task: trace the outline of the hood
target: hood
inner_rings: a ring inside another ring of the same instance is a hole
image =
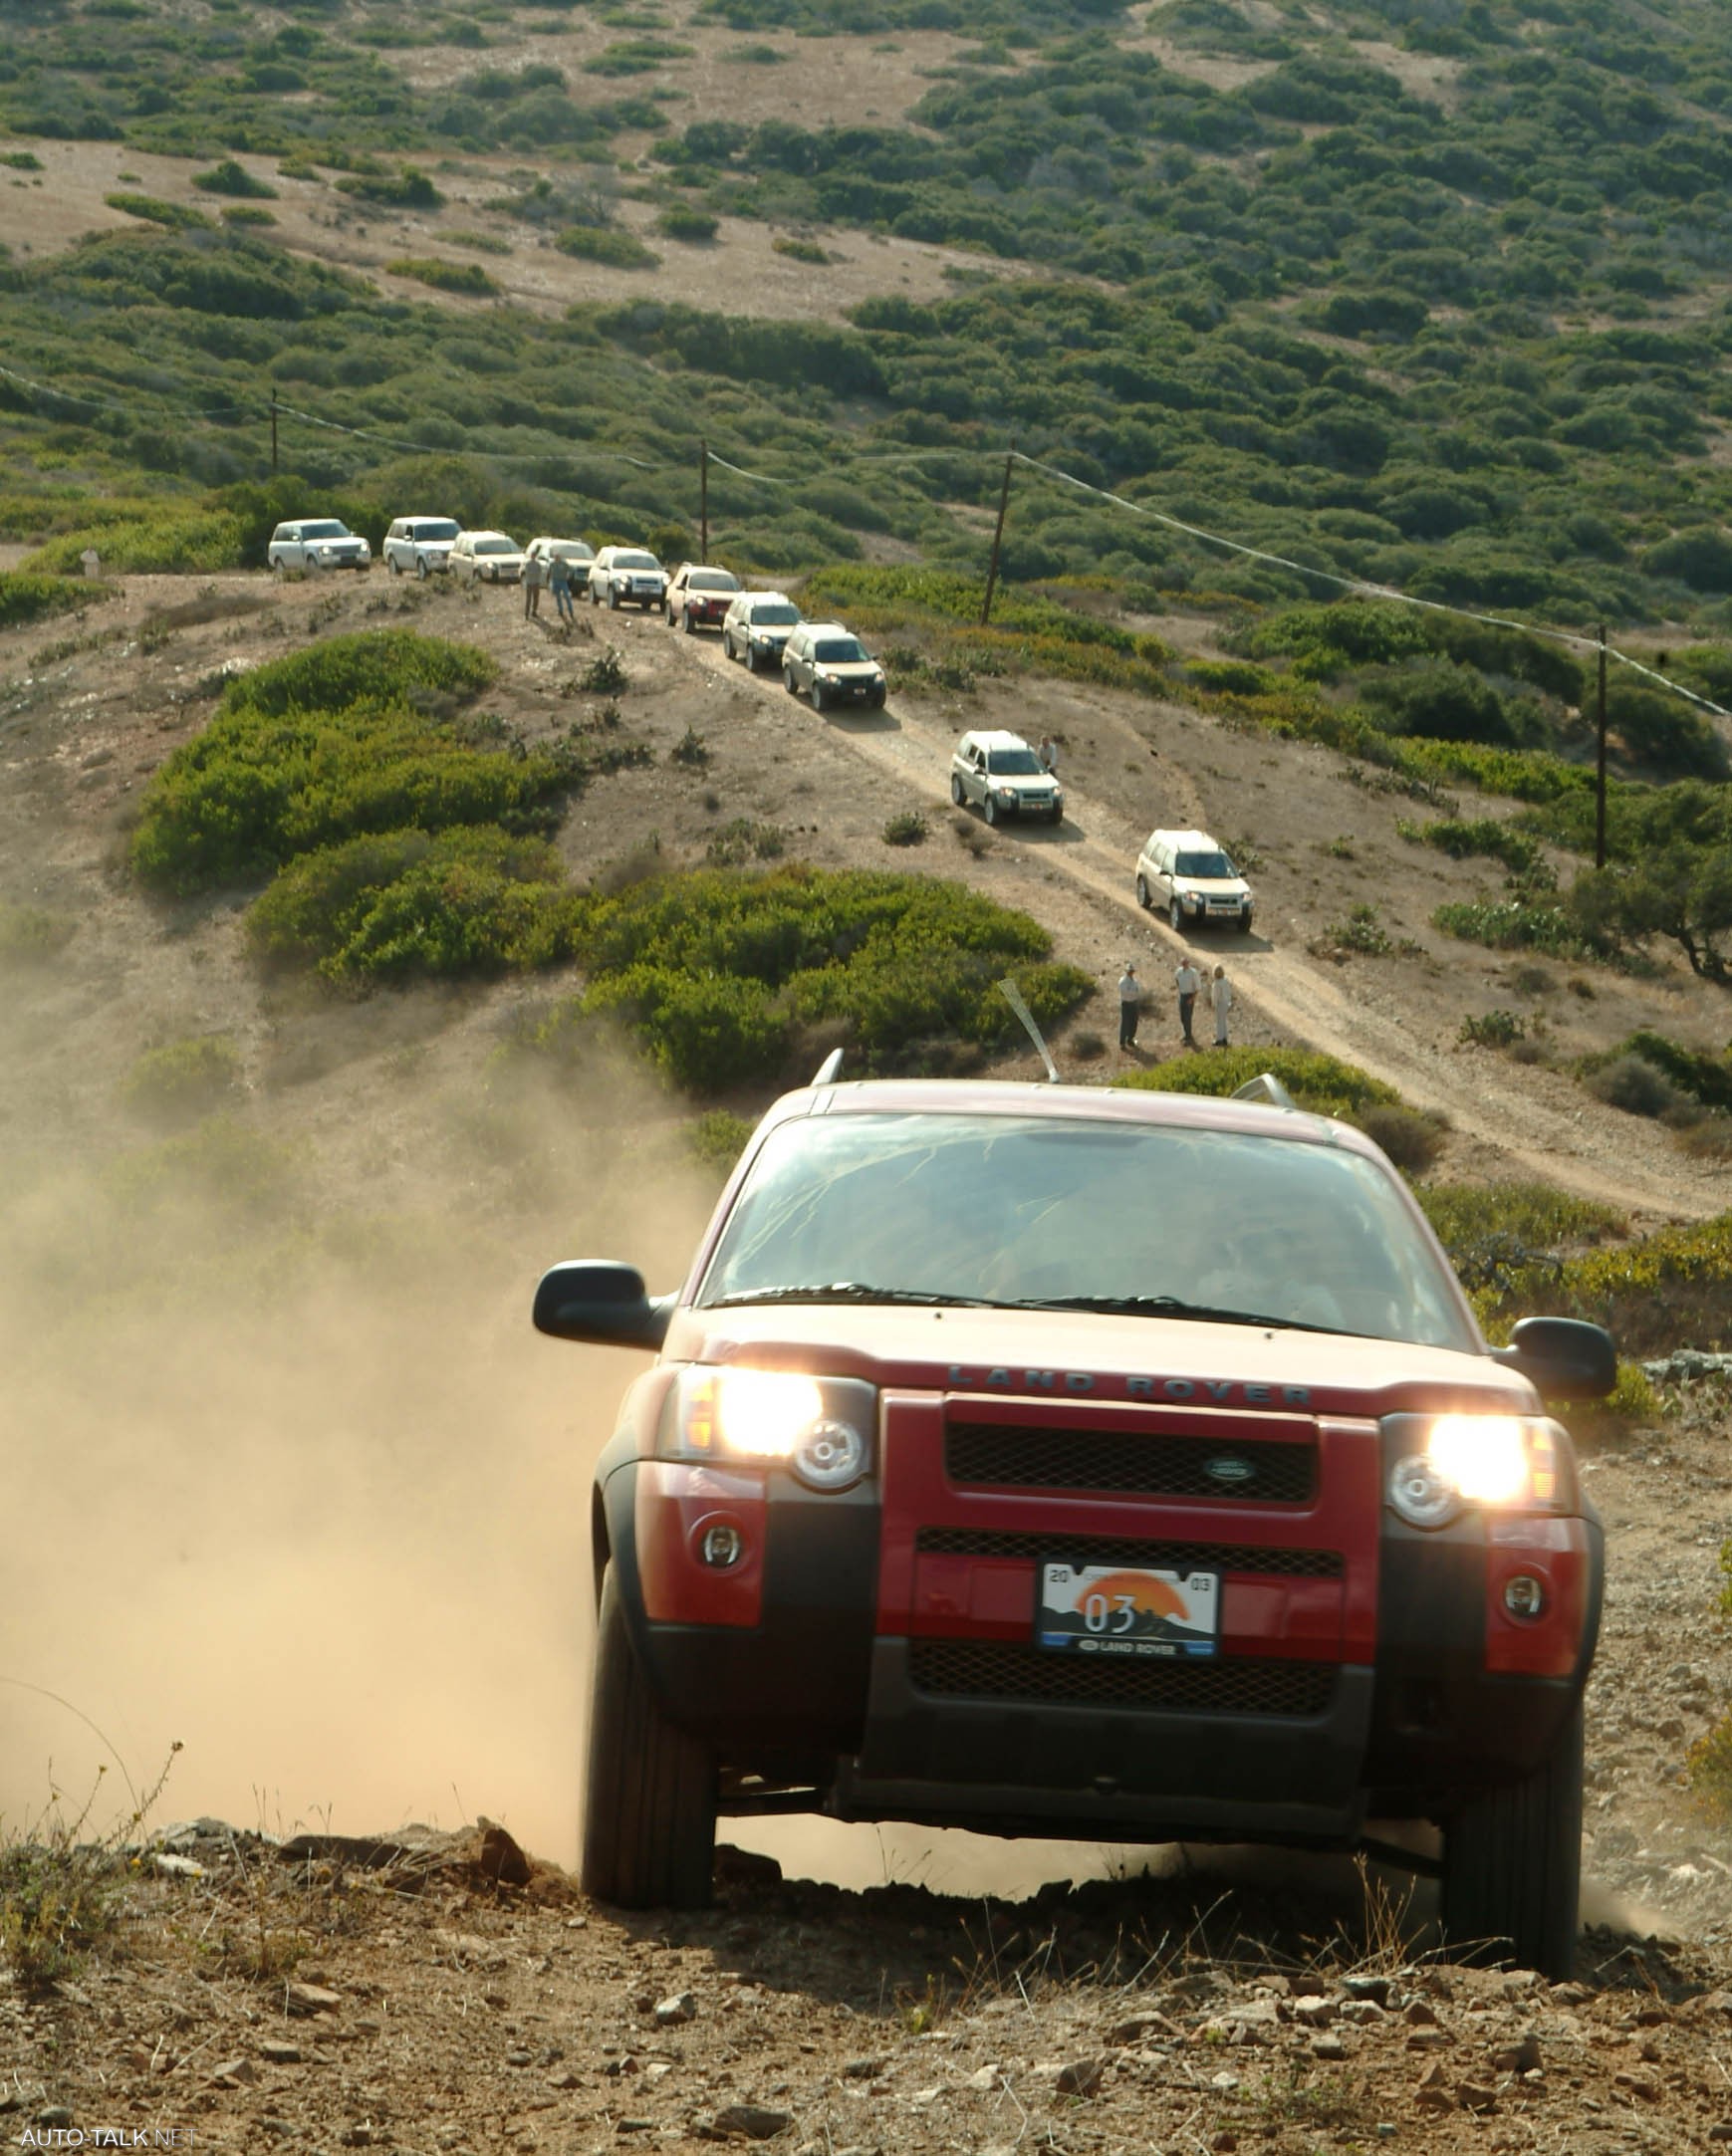
[[[1128,1318],[1088,1314],[841,1305],[787,1305],[676,1312],[662,1355],[673,1362],[744,1362],[860,1377],[880,1386],[1104,1403],[1126,1401],[1373,1418],[1396,1411],[1538,1412],[1540,1403],[1531,1385],[1488,1354],[1388,1340],[1185,1319]]]
[[[1244,878],[1199,877],[1177,873],[1172,879],[1176,887],[1207,897],[1242,897],[1248,893],[1249,887]]]

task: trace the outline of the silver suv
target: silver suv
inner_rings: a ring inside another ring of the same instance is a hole
[[[741,593],[732,602],[723,618],[721,636],[723,651],[729,658],[743,660],[751,671],[778,664],[792,630],[801,623],[802,616],[793,601],[780,592]]]
[[[1210,836],[1195,830],[1155,830],[1144,844],[1136,863],[1135,894],[1140,907],[1164,908],[1174,930],[1215,923],[1250,932],[1255,902],[1249,885],[1239,873],[1229,854]]]
[[[958,742],[951,761],[950,791],[953,803],[962,807],[978,803],[989,825],[1009,816],[1041,816],[1056,824],[1062,822],[1064,795],[1054,774],[1022,737],[1003,729],[966,732]]]
[[[592,604],[605,602],[614,610],[628,602],[645,610],[662,606],[667,585],[666,573],[655,556],[644,550],[610,545],[600,551],[590,569],[588,588]]]
[[[365,538],[352,534],[344,523],[336,519],[310,519],[279,523],[267,547],[267,566],[274,571],[315,571],[333,568],[370,569],[371,557],[370,544]]]
[[[460,527],[456,521],[446,518],[408,516],[395,519],[387,532],[381,551],[385,565],[392,574],[411,573],[424,581],[430,574],[447,572],[452,545],[459,535]]]
[[[804,622],[792,630],[783,649],[783,681],[790,694],[809,693],[814,709],[821,712],[834,703],[854,702],[880,709],[885,702],[886,684],[883,670],[846,626],[835,622]]]

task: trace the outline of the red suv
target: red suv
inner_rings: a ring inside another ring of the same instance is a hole
[[[1441,1831],[1442,1914],[1451,1939],[1562,1975],[1575,1961],[1583,1765],[1582,1695],[1598,1635],[1604,1544],[1566,1433],[1542,1401],[1603,1395],[1616,1371],[1610,1339],[1595,1325],[1535,1318],[1492,1350],[1400,1176],[1361,1132],[1285,1106],[1132,1090],[948,1082],[819,1082],[776,1103],[748,1143],[681,1289],[652,1301],[635,1269],[612,1261],[558,1265],[539,1284],[534,1320],[547,1333],[651,1350],[598,1466],[591,1523],[600,1614],[582,1857],[588,1891],[624,1907],[697,1905],[709,1896],[716,1815],[804,1811],[1121,1843],[1216,1839],[1355,1848],[1373,1820],[1432,1820]]]

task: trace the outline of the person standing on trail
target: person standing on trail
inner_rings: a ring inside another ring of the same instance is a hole
[[[555,555],[549,566],[549,583],[560,618],[570,622],[574,617],[571,590],[571,567],[563,555]]]
[[[1122,1051],[1135,1048],[1142,990],[1131,962],[1127,962],[1126,967],[1118,982],[1118,994],[1120,1006],[1119,1046]]]
[[[1048,732],[1040,741],[1037,752],[1040,761],[1050,775],[1056,777],[1058,769],[1058,746],[1054,737]]]
[[[1222,964],[1216,964],[1209,987],[1209,993],[1215,1020],[1215,1046],[1222,1049],[1228,1046],[1228,1016],[1233,1006],[1233,992]]]
[[[1175,971],[1175,980],[1182,1037],[1186,1046],[1196,1048],[1192,1027],[1195,1004],[1202,985],[1200,976],[1187,953]]]
[[[524,615],[526,619],[538,617],[542,571],[539,559],[532,556],[524,562],[522,577],[524,592]]]

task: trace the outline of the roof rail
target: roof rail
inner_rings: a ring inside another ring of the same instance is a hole
[[[844,1051],[839,1046],[827,1056],[811,1081],[813,1087],[829,1084],[835,1080],[842,1066]]]
[[[1235,1089],[1232,1097],[1236,1099],[1261,1102],[1288,1109],[1297,1109],[1298,1104],[1284,1083],[1271,1073],[1263,1072]]]

